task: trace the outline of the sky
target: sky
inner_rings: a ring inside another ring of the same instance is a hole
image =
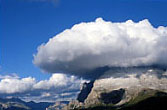
[[[20,81],[22,78],[29,77],[35,78],[35,83],[32,81],[34,85],[42,80],[50,80],[48,79],[54,75],[46,73],[50,71],[41,71],[38,64],[34,64],[34,59],[33,55],[37,55],[38,52],[37,49],[42,43],[48,43],[49,39],[64,31],[66,29],[70,29],[73,25],[78,24],[82,22],[94,22],[97,18],[101,18],[105,21],[118,22],[126,22],[127,20],[131,20],[134,22],[138,22],[147,19],[150,24],[155,28],[159,26],[167,26],[167,13],[166,15],[167,7],[167,0],[0,0],[0,74],[3,78],[7,75],[12,76],[18,76]]]
[[[43,79],[49,76],[45,74],[41,74],[40,70],[33,65],[32,61],[34,52],[36,53],[37,48],[40,44],[49,41],[47,40],[65,29],[70,28],[75,24],[82,22],[94,21],[97,17],[101,17],[105,20],[109,20],[113,22],[118,22],[125,21],[131,19],[135,21],[139,21],[147,18],[152,24],[156,27],[160,25],[167,26],[167,16],[164,11],[167,10],[167,2],[165,1],[160,2],[154,1],[135,1],[121,0],[123,1],[117,0],[108,0],[104,1],[98,0],[79,0],[81,1],[76,0],[72,1],[66,0],[62,0],[55,2],[51,2],[51,0],[47,0],[43,2],[39,0],[1,0],[1,5],[0,9],[1,13],[0,15],[1,21],[0,19],[1,24],[0,27],[1,41],[0,46],[1,44],[1,71],[4,73],[17,73],[20,77],[32,76],[38,79]]]

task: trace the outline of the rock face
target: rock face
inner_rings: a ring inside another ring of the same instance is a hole
[[[81,91],[78,96],[77,100],[80,102],[84,102],[84,101],[87,97],[91,91],[91,90],[93,86],[94,81],[90,81],[89,83],[85,82],[82,87]]]
[[[138,68],[140,69],[134,68],[136,69],[132,69],[125,72],[125,70],[118,70],[114,73],[113,71],[109,71],[107,72],[93,83],[93,86],[90,93],[89,93],[87,97],[84,101],[82,100],[83,103],[79,102],[72,103],[78,109],[84,109],[97,106],[104,106],[121,107],[125,105],[132,105],[137,103],[150,97],[154,96],[158,93],[167,93],[167,74],[166,70],[154,68],[152,69],[143,68],[145,69]]]
[[[121,88],[122,89],[116,90],[114,90],[108,93],[101,93],[100,95],[100,99],[99,99],[102,103],[107,104],[111,104],[109,103],[116,104],[121,101],[125,93],[125,90]]]

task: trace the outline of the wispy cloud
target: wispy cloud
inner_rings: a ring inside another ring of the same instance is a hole
[[[12,73],[9,75],[0,75],[0,79],[18,79],[19,77],[16,73]]]

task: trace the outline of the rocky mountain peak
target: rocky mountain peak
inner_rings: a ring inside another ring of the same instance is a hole
[[[103,75],[94,81],[95,82],[85,83],[83,86],[83,88],[78,96],[77,100],[70,104],[76,107],[77,108],[86,108],[93,107],[99,105],[106,106],[119,107],[124,105],[128,103],[136,103],[143,100],[153,96],[158,92],[166,94],[167,90],[167,79],[166,70],[159,69],[155,68],[147,68],[149,69],[143,68],[135,68],[127,71],[121,70],[114,71],[112,70],[107,72]],[[135,99],[138,98],[140,99]]]

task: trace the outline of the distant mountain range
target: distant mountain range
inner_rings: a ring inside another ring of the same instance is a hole
[[[27,102],[24,101],[18,98],[0,98],[0,110],[46,110],[46,108],[52,105],[54,105],[54,103],[46,102],[41,102],[37,103],[33,101]]]
[[[5,98],[0,98],[0,110],[167,110],[167,70],[166,70],[159,68],[151,68],[153,69],[147,68],[135,68],[133,69],[128,69],[127,71],[120,69],[112,70],[107,72],[103,75],[97,79],[88,83],[84,83],[80,93],[78,94],[78,98],[69,102],[67,101],[60,101],[54,103],[44,102],[36,103],[32,101],[28,102],[23,101],[18,98],[9,98],[11,99]]]

